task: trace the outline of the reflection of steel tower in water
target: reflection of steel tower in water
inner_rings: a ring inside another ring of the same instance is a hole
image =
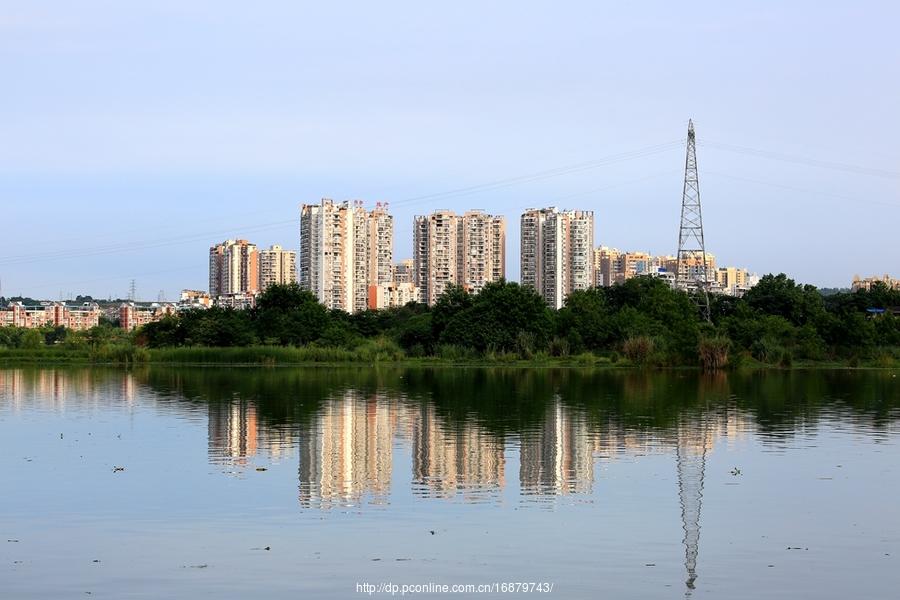
[[[683,528],[685,533],[683,541],[685,548],[685,566],[687,574],[686,587],[686,597],[689,597],[697,579],[696,566],[699,548],[700,526],[700,519],[706,454],[707,450],[706,419],[701,415],[703,425],[686,430],[680,427],[677,436],[677,461],[678,483]]]

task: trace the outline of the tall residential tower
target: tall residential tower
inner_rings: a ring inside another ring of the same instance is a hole
[[[297,279],[296,274],[296,252],[282,249],[280,245],[274,245],[267,249],[259,252],[260,270],[260,290],[264,291],[269,285],[295,283]]]
[[[300,232],[299,283],[302,288],[312,291],[326,307],[351,312],[363,311],[367,308],[369,286],[389,282],[392,277],[392,263],[393,219],[387,212],[386,205],[379,204],[373,211],[366,211],[361,201],[335,203],[332,199],[324,199],[318,204],[304,204],[301,208]]]
[[[259,290],[259,259],[257,246],[245,240],[227,240],[210,248],[209,255],[209,290],[211,298],[226,295],[248,293],[252,294]]]
[[[593,212],[576,210],[560,211],[554,207],[542,209],[528,209],[521,217],[521,283],[534,289],[542,296],[550,307],[557,309],[562,307],[566,296],[573,291],[586,289],[595,284],[593,252],[594,224]]]
[[[426,216],[416,216],[414,222],[414,240],[413,279],[419,291],[419,300],[432,306],[449,285],[458,285],[473,293],[477,293],[488,283],[505,278],[505,219],[501,216],[488,215],[479,210],[472,210],[460,215],[448,210],[440,210]]]

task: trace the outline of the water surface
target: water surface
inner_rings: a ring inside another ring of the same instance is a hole
[[[804,371],[706,375],[687,372],[654,373],[559,369],[421,369],[381,368],[231,369],[154,367],[140,370],[84,369],[0,369],[0,598],[363,598],[357,584],[488,584],[504,582],[551,583],[556,598],[883,598],[895,595],[900,568],[899,385],[896,371]]]

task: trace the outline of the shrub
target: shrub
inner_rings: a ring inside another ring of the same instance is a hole
[[[359,359],[370,362],[385,362],[398,361],[404,359],[404,353],[397,343],[385,337],[381,336],[373,339],[369,339],[365,341],[356,349],[356,353]]]
[[[634,336],[625,340],[622,347],[623,354],[631,361],[636,364],[646,364],[650,359],[655,349],[655,344],[652,338],[645,336]]]
[[[533,357],[535,346],[535,334],[529,331],[520,330],[516,337],[516,351],[521,359],[530,359]]]
[[[784,350],[772,336],[766,335],[761,338],[753,342],[750,348],[751,353],[753,357],[762,362],[771,363],[778,361],[783,354]]]
[[[551,340],[549,347],[549,355],[557,357],[567,357],[570,353],[570,344],[568,339],[556,337]]]
[[[729,351],[732,342],[725,336],[718,335],[716,336],[704,337],[700,339],[698,349],[700,361],[702,368],[707,371],[721,369],[727,364]]]
[[[448,360],[466,360],[475,358],[475,353],[470,349],[463,346],[452,344],[441,344],[437,350],[437,357]]]
[[[782,350],[780,358],[778,363],[780,367],[788,368],[793,365],[793,354],[790,350],[784,349],[786,350]]]

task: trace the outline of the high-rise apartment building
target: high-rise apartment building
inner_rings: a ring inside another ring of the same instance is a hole
[[[749,283],[750,275],[746,269],[735,267],[721,267],[716,272],[716,277],[715,281],[718,288],[727,295],[736,296],[740,296],[750,287]]]
[[[413,283],[413,259],[405,259],[394,265],[393,270],[393,281],[396,283]]]
[[[601,246],[594,249],[594,263],[595,285],[608,287],[620,281],[621,274],[619,257],[620,253],[618,249]]]
[[[379,202],[376,206],[367,216],[369,248],[368,257],[368,279],[370,285],[377,285],[391,282],[393,278],[393,218],[388,212],[388,204]]]
[[[479,210],[472,210],[460,215],[448,210],[439,210],[430,215],[414,217],[414,243],[413,280],[419,291],[419,300],[432,306],[449,285],[459,285],[472,293],[477,293],[488,283],[505,278],[505,219],[501,216],[488,215]]]
[[[392,282],[375,285],[369,285],[368,308],[374,310],[402,307],[411,302],[419,302],[418,288],[411,282]]]
[[[567,295],[573,291],[586,289],[594,285],[595,277],[593,244],[594,232],[594,219],[592,211],[560,211],[554,207],[542,209],[528,209],[521,217],[521,283],[536,290],[552,308],[561,308]]]
[[[360,201],[336,203],[330,199],[322,199],[321,204],[301,205],[300,232],[299,283],[303,289],[311,290],[326,307],[351,312],[367,310],[369,286],[389,282],[392,276],[393,221],[385,205],[379,204],[373,211],[367,212]]]
[[[486,283],[497,281],[505,277],[505,218],[489,215],[479,210],[469,210],[461,217],[459,223],[460,231],[458,239],[460,257],[458,266],[459,270],[458,283],[471,293],[479,293]]]
[[[269,286],[275,284],[283,285],[297,282],[296,271],[296,252],[284,249],[279,245],[274,245],[267,249],[259,252],[260,291],[264,291]]]
[[[247,240],[227,240],[210,248],[209,253],[209,288],[210,296],[217,297],[222,295],[246,293],[256,293],[259,289],[259,258],[257,246]]]
[[[626,252],[619,255],[619,266],[620,278],[616,280],[618,283],[636,276],[649,275],[656,272],[654,264],[654,257],[646,252]]]
[[[702,275],[704,268],[704,255],[698,252],[682,255],[681,263],[682,277],[689,281],[695,281],[702,280]],[[717,281],[717,275],[716,260],[713,254],[705,252],[706,268],[706,280],[712,284]],[[667,270],[677,274],[678,265],[677,261],[672,261],[671,256],[668,265]]]

